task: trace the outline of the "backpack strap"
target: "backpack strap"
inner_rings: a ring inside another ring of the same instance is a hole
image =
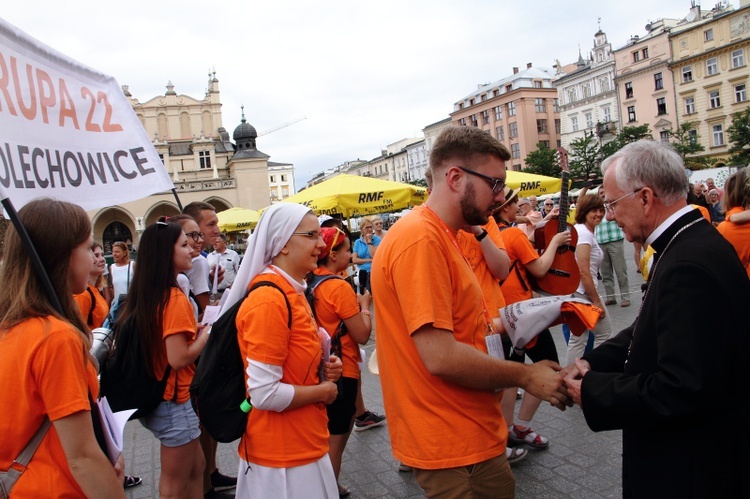
[[[288,321],[287,325],[291,330],[292,320],[292,312],[290,303],[288,298],[283,290],[275,283],[271,281],[263,280],[253,285],[249,290],[246,297],[254,290],[258,288],[267,286],[275,288],[281,293],[284,298],[287,307],[288,315]]]
[[[93,313],[96,307],[96,300],[94,294],[91,289],[88,285],[86,289],[89,294],[91,299],[91,304],[87,319],[87,324],[90,328],[93,324]]]
[[[46,415],[43,421],[38,429],[15,460],[11,464],[8,470],[0,473],[0,491],[5,491],[9,493],[21,475],[25,472],[30,461],[47,432],[51,426],[51,422]]]
[[[324,282],[328,280],[335,279],[339,279],[344,280],[343,278],[337,275],[333,274],[320,275],[318,274],[313,274],[311,281],[309,283],[307,291],[306,289],[306,294],[309,293],[308,300],[311,306],[312,311],[315,318],[317,321],[317,315],[316,310],[314,304],[314,293],[318,286]]]

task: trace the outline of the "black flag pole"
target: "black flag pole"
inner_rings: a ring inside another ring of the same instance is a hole
[[[183,207],[180,200],[176,190],[174,187],[171,190],[176,200],[178,207],[181,213],[183,211]]]
[[[0,186],[0,193],[2,205],[9,217],[33,263],[37,276],[42,283],[46,295],[50,303],[56,311],[63,315],[63,310],[60,301],[32,241],[20,219],[7,193]]]

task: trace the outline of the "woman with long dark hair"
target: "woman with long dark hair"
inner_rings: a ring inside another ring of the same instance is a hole
[[[193,310],[187,298],[177,285],[177,274],[191,268],[191,257],[186,235],[179,224],[171,223],[164,217],[146,229],[141,236],[139,248],[139,261],[124,309],[117,322],[121,324],[133,315],[135,329],[150,361],[150,375],[162,380],[169,364],[171,371],[162,401],[152,413],[140,420],[161,442],[161,472],[159,484],[160,497],[199,498],[203,496],[203,481],[204,457],[199,444],[199,422],[189,400],[189,387],[195,371],[194,362],[207,342],[207,335],[203,329],[197,329]]]
[[[14,227],[8,228],[5,238],[0,291],[0,384],[5,402],[0,418],[0,434],[4,440],[0,448],[0,470],[8,470],[35,433],[49,420],[52,426],[47,430],[26,469],[15,484],[12,493],[14,498],[35,497],[124,497],[121,481],[95,439],[90,405],[98,396],[96,360],[90,356],[91,339],[90,332],[73,297],[74,293],[84,292],[93,263],[91,225],[85,210],[73,204],[49,199],[31,201],[19,211],[19,215],[39,255],[63,310],[59,311],[49,302],[42,281],[37,275],[30,257]]]

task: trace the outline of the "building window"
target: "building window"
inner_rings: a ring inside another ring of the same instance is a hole
[[[573,116],[572,118],[571,116],[571,126],[573,132],[578,131],[578,121],[577,117]]]
[[[542,82],[540,81],[534,81],[533,84],[534,88],[542,88]]]
[[[498,121],[502,120],[503,118],[503,110],[502,106],[499,106],[495,107],[495,120]]]
[[[585,113],[586,127],[588,128],[592,128],[593,126],[593,122],[592,115],[589,111],[588,113]]]
[[[712,41],[714,38],[713,33],[713,29],[709,29],[705,31],[704,32],[704,40],[707,41]]]
[[[739,49],[731,52],[732,63],[732,67],[735,68],[741,67],[745,65],[744,58],[744,49]]]
[[[560,119],[556,119],[554,120],[555,126],[555,132],[558,136],[561,132],[561,121]]]
[[[633,89],[632,82],[626,82],[625,85],[625,95],[626,99],[633,98],[634,94]]]
[[[471,118],[472,126],[477,127],[478,127],[478,123],[477,116],[478,115],[474,114],[469,118]]]
[[[505,89],[506,93],[511,92],[513,88],[513,85],[511,84],[509,84],[505,86]]]
[[[635,106],[630,106],[627,108],[628,112],[628,121],[630,122],[634,122],[636,121],[636,117]]]
[[[736,85],[734,88],[735,98],[735,102],[740,103],[738,102],[743,102],[747,100],[746,89],[746,85],[744,84],[739,84],[741,85]]]
[[[509,102],[508,105],[508,115],[511,116],[515,116],[516,112],[515,107],[515,102]]]
[[[685,106],[685,113],[688,114],[692,114],[696,112],[695,107],[695,101],[693,97],[689,97],[684,100]]]
[[[692,129],[688,131],[688,139],[691,144],[696,144],[698,141],[698,135],[697,130],[693,129]]]
[[[723,126],[722,124],[712,125],[713,145],[716,146],[724,146],[724,141]]]
[[[475,102],[475,100],[474,99],[470,99],[469,104],[471,106],[473,106]]]
[[[501,124],[501,126],[496,127],[497,139],[501,141],[504,140],[504,128]]]
[[[210,169],[211,167],[211,162],[210,151],[199,151],[199,155],[200,169]]]
[[[670,134],[670,132],[668,131],[661,131],[660,134],[660,138],[661,142],[665,144],[669,144]]]
[[[275,183],[275,178],[272,174],[270,177],[270,183]]]
[[[512,159],[516,159],[520,158],[520,144],[514,143],[516,144],[511,144],[511,149]]]
[[[602,108],[603,116],[605,122],[609,122],[612,121],[611,116],[611,110],[609,106],[606,106]]]
[[[718,61],[716,57],[714,57],[706,60],[706,65],[707,75],[709,76],[714,75],[718,73]]]
[[[486,110],[482,112],[483,122],[483,124],[489,124],[489,119],[490,121],[489,114],[489,110]]]
[[[509,124],[509,137],[512,139],[518,137],[518,124],[515,122]]]
[[[547,120],[545,119],[536,119],[538,135],[539,134],[546,134],[548,133],[547,128]]]
[[[632,52],[633,62],[638,62],[640,59],[640,52],[638,51]]]
[[[281,175],[281,182],[286,182],[286,177],[285,175]]]
[[[548,148],[549,148],[550,144],[550,141],[548,140],[543,140],[539,142],[541,143],[543,147]]]
[[[557,113],[558,111],[559,113],[559,100],[560,99],[557,98],[553,99],[553,112]]]
[[[656,100],[657,106],[657,115],[662,115],[667,114],[666,102],[666,98],[659,98]]]
[[[481,101],[485,101],[487,100],[487,96],[486,94],[482,94],[481,99]]]
[[[589,84],[587,83],[582,85],[582,89],[583,97],[586,98],[587,98],[591,96],[591,88]]]
[[[692,67],[693,66],[690,65],[682,67],[682,82],[685,83],[690,82],[693,80],[692,73]]]
[[[721,106],[720,95],[718,91],[714,91],[709,93],[709,105],[711,109],[717,108]]]
[[[600,78],[599,81],[599,85],[602,93],[609,91],[609,80],[606,78]]]
[[[662,72],[654,74],[654,76],[655,90],[659,90],[663,89],[663,85]]]
[[[462,126],[466,126],[466,118],[462,118],[459,120],[459,124]]]
[[[546,100],[543,98],[535,98],[535,108],[536,112],[542,113],[546,113]]]
[[[568,94],[569,102],[575,102],[577,99],[577,93],[575,88],[572,88],[568,90]]]
[[[642,49],[642,55],[643,59],[647,59],[649,56],[648,52],[648,48],[647,47]]]

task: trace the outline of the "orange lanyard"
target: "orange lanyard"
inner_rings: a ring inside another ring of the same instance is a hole
[[[449,228],[435,212],[425,203],[424,208],[434,216],[453,244],[453,245],[461,256],[469,268],[470,272],[475,275],[470,263],[461,249],[453,233]],[[493,320],[488,311],[488,307],[482,292],[480,292],[483,310],[483,316],[484,314],[489,336],[495,332]]]

